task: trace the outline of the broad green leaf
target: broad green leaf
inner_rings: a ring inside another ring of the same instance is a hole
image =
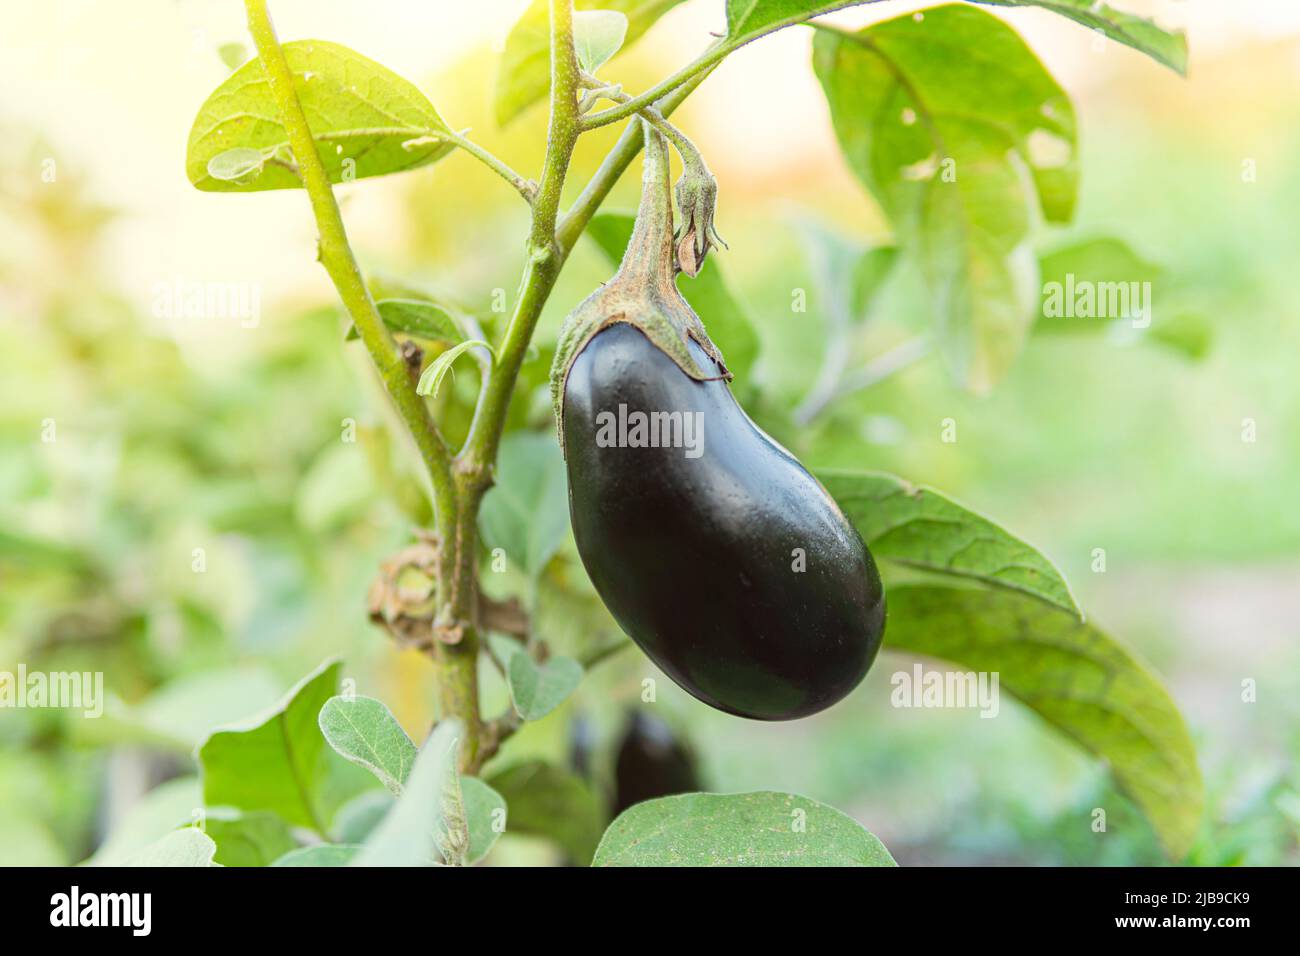
[[[1121,11],[1098,0],[973,0],[990,5],[1013,7],[1038,7],[1058,13],[1094,30],[1098,30],[1110,38],[1144,53],[1181,74],[1186,75],[1188,55],[1186,37],[1182,31],[1165,30],[1149,19]]]
[[[1126,244],[1115,238],[1092,238],[1060,247],[1040,256],[1042,287],[1041,313],[1035,325],[1034,333],[1053,334],[1098,333],[1114,329],[1123,335],[1168,347],[1193,360],[1204,357],[1213,335],[1208,321],[1203,315],[1169,309],[1161,267],[1143,259]]]
[[[577,865],[588,865],[600,839],[605,812],[599,800],[585,781],[569,771],[537,760],[530,760],[497,772],[488,778],[487,783],[504,798],[509,809],[508,830],[513,834],[545,837],[557,843]]]
[[[928,285],[940,348],[956,381],[976,392],[985,392],[1002,377],[1018,355],[1037,311],[1037,263],[1027,243],[1035,199],[1048,220],[1064,222],[1071,216],[1077,188],[1077,148],[1074,111],[1068,97],[1016,33],[996,17],[971,7],[948,5],[886,21],[852,34],[819,29],[814,46],[814,66],[830,105],[833,126],[849,166],[880,203],[904,251],[918,261]]]
[[[270,672],[261,667],[239,667],[210,670],[183,676],[164,685],[136,704],[128,706],[115,697],[108,697],[102,719],[79,722],[75,729],[78,741],[94,745],[135,743],[189,754],[214,728],[239,719],[250,711],[269,706],[280,697],[280,689]]]
[[[736,376],[732,386],[742,397],[753,387],[751,372],[759,354],[760,340],[745,308],[730,291],[714,258],[693,278],[680,274],[677,280],[679,290],[706,327],[710,338],[721,352],[728,368]],[[587,232],[613,264],[621,261],[632,233],[635,215],[627,212],[605,212],[595,215],[588,227]]]
[[[1000,686],[1090,752],[1105,760],[1118,785],[1147,817],[1171,859],[1182,859],[1196,834],[1205,799],[1194,748],[1179,710],[1157,678],[1126,649],[1092,625],[1047,604],[1003,590],[979,590],[902,584],[891,589],[887,647],[938,658],[971,670],[998,673]]]
[[[117,821],[105,841],[84,864],[91,866],[119,866],[136,853],[181,827],[195,823],[203,804],[200,781],[197,777],[182,777],[162,783],[146,794]]]
[[[287,853],[269,865],[276,867],[341,867],[349,865],[361,848],[352,844],[319,844],[314,846],[302,847]]]
[[[417,87],[381,65],[341,45],[316,39],[287,42],[282,47],[319,153],[331,182],[336,183],[407,170],[435,162],[455,147],[439,137],[449,127]],[[301,187],[288,141],[259,59],[254,58],[233,72],[200,107],[189,137],[186,167],[191,184],[204,191],[257,191]],[[253,162],[252,153],[260,156],[260,165]]]
[[[171,833],[125,860],[121,865],[128,867],[210,867],[215,865],[216,844],[204,832],[192,827],[185,827]]]
[[[618,52],[625,40],[628,28],[628,17],[622,13],[612,10],[598,10],[590,11],[578,10],[573,13],[573,38],[575,53],[581,69],[593,75]]]
[[[484,542],[489,549],[501,548],[512,563],[534,577],[545,567],[562,543],[569,527],[566,469],[558,445],[551,433],[517,431],[506,436],[501,445],[498,462],[496,483],[485,496],[479,515],[479,528]]]
[[[503,797],[489,785],[477,777],[461,777],[461,789],[469,837],[469,847],[466,859],[467,864],[476,863],[487,855],[502,832],[498,827],[498,821],[505,822],[506,803]]]
[[[841,0],[837,2],[811,2],[806,0],[726,0],[727,45],[736,46],[782,27],[802,22],[822,14],[875,1],[871,0]]]
[[[457,770],[457,756],[463,731],[461,723],[453,718],[440,721],[418,755],[402,793],[381,823],[376,827],[352,861],[354,866],[427,866],[463,856],[469,846]]]
[[[450,344],[458,343],[464,340],[464,336],[456,320],[448,310],[432,302],[417,299],[389,298],[375,302],[382,321],[392,332]],[[345,336],[348,341],[360,338],[354,324]]]
[[[978,580],[986,584],[1023,592],[1078,616],[1082,615],[1065,580],[1049,559],[990,520],[963,507],[937,491],[882,473],[826,470],[816,475],[852,522],[875,556],[916,568]]]
[[[665,797],[640,803],[626,810],[607,829],[596,852],[592,866],[896,866],[891,855],[875,836],[843,812],[805,797],[787,793],[764,791],[729,795],[697,793]]]
[[[275,814],[264,811],[245,813],[218,808],[207,811],[203,829],[216,845],[215,862],[223,866],[238,867],[267,866],[298,846],[284,820]]]
[[[349,698],[337,696],[328,700],[320,711],[318,720],[321,731],[331,747],[344,758],[371,771],[391,793],[399,794],[417,756],[417,749],[386,705],[376,699],[368,697]]]
[[[476,347],[481,347],[494,357],[491,347],[486,341],[476,339],[462,342],[441,353],[425,368],[417,384],[417,394],[436,397],[441,383],[457,358]]]
[[[1151,305],[1152,288],[1161,276],[1162,268],[1143,259],[1124,242],[1110,237],[1086,240],[1058,248],[1040,256],[1040,272],[1042,283],[1042,310],[1035,327],[1036,332],[1064,333],[1101,331],[1116,320],[1142,318],[1143,307]]]
[[[550,83],[549,18],[547,0],[533,0],[507,36],[498,72],[495,99],[495,113],[498,124],[505,125],[531,105],[547,95]],[[627,20],[626,33],[622,43],[624,49],[644,34],[664,13],[684,0],[575,0],[576,11],[599,10],[623,13]]]
[[[538,720],[555,710],[580,683],[583,672],[582,666],[570,657],[553,656],[540,665],[525,653],[516,653],[510,659],[508,665],[508,679],[511,696],[516,710],[523,719],[529,721]]]
[[[337,807],[365,787],[349,766],[328,747],[316,720],[325,702],[336,693],[341,665],[338,661],[327,661],[297,684],[273,708],[241,723],[214,731],[198,749],[206,805],[229,806],[249,811],[267,810],[278,814],[289,823],[325,833]]]

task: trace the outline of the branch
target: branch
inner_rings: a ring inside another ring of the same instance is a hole
[[[562,190],[579,129],[576,93],[579,87],[579,70],[573,45],[572,0],[550,0],[551,44],[551,105],[547,152],[533,207],[532,227],[528,245],[529,254],[520,293],[500,347],[497,362],[481,390],[468,437],[456,461],[457,478],[470,499],[462,505],[476,510],[478,500],[489,485],[509,402],[536,323],[563,264],[566,252],[556,240],[556,223]]]
[[[440,138],[452,143],[476,159],[512,186],[531,205],[536,198],[538,187],[536,183],[522,176],[489,151],[468,139],[461,133],[444,133],[435,134]]]
[[[661,100],[707,74],[727,56],[751,42],[786,27],[806,22],[823,14],[846,8],[881,1],[877,0],[841,0],[841,2],[827,4],[815,11],[801,11],[789,17],[769,23],[750,33],[743,33],[734,38],[727,36],[721,38],[693,61],[649,90],[616,106],[585,117],[581,123],[584,132],[624,119]]]
[[[450,454],[423,400],[417,394],[409,368],[377,310],[352,251],[333,191],[294,86],[293,78],[274,31],[265,0],[245,0],[248,23],[306,192],[309,196],[318,230],[318,256],[375,364],[387,390],[418,447],[434,488],[434,513],[439,529],[447,530],[453,521],[456,492],[452,481]]]

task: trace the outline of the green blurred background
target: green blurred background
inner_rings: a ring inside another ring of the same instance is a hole
[[[111,702],[98,721],[56,710],[0,710],[0,864],[77,862],[155,816],[194,806],[192,747],[215,725],[255,713],[326,656],[341,655],[360,692],[383,698],[417,741],[435,720],[432,664],[367,623],[365,595],[381,561],[408,543],[428,509],[410,451],[316,264],[305,197],[291,193],[227,197],[192,192],[181,164],[192,112],[226,72],[216,48],[244,40],[238,16],[193,4],[143,3],[133,18],[71,1],[21,15],[5,43],[0,170],[0,670],[102,670]],[[1083,135],[1083,187],[1075,227],[1039,236],[1042,250],[1074,238],[1115,235],[1166,270],[1165,299],[1206,318],[1212,338],[1203,358],[1101,335],[1036,337],[1006,381],[985,399],[961,393],[932,359],[837,404],[807,429],[786,417],[808,390],[824,348],[826,296],[807,237],[815,228],[861,248],[887,240],[886,224],[839,160],[801,30],[735,57],[678,116],[707,152],[721,185],[720,227],[732,247],[714,260],[762,338],[749,410],[808,463],[886,470],[942,489],[1031,541],[1060,564],[1084,608],[1161,673],[1194,733],[1207,786],[1208,811],[1190,863],[1251,864],[1300,862],[1300,382],[1297,262],[1300,258],[1300,25],[1281,2],[1232,30],[1205,4],[1146,4],[1190,31],[1193,72],[1185,81],[1128,52],[1033,14],[1011,17],[1076,100]],[[660,679],[658,712],[690,738],[711,790],[781,789],[804,793],[851,813],[907,863],[1159,864],[1155,839],[1098,767],[1013,703],[991,722],[972,711],[893,710],[888,675],[907,661],[886,655],[851,698],[818,717],[787,725],[750,724],[712,711]],[[339,190],[362,262],[375,275],[448,297],[495,329],[494,289],[514,294],[526,215],[517,197],[463,155],[426,170]],[[347,43],[416,80],[450,121],[535,176],[546,118],[536,109],[502,132],[490,118],[494,53],[519,4],[489,3],[480,14],[386,3],[367,5],[283,3],[281,37],[323,36]],[[573,715],[586,715],[603,749],[655,669],[634,649],[599,665],[564,709],[518,734],[498,760],[568,754]],[[546,433],[548,352],[563,315],[611,271],[597,247],[584,240],[547,308],[511,424]],[[698,1],[673,12],[616,64],[615,77],[641,90],[702,46],[719,15]],[[534,597],[558,647],[613,628],[591,605],[570,545],[548,567]],[[260,322],[162,315],[159,290],[175,281],[247,282],[261,294]],[[859,364],[925,326],[907,273],[888,287],[852,345]],[[546,844],[506,834],[488,862],[552,861]],[[454,434],[477,385],[466,365],[441,403]],[[608,129],[584,139],[571,180],[582,184],[617,133]],[[487,711],[509,706],[499,677],[483,669]],[[636,173],[621,182],[609,208],[635,204]],[[1092,808],[1108,809],[1108,832],[1091,832]],[[808,290],[808,312],[791,312],[792,290]],[[958,441],[940,441],[945,418],[958,422]],[[1106,549],[1106,572],[1093,572],[1093,549]],[[1257,701],[1242,702],[1245,679],[1257,682]],[[847,18],[861,24],[906,7]],[[358,440],[339,440],[350,419]]]

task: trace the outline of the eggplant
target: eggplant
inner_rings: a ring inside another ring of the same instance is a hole
[[[677,289],[666,145],[648,130],[643,198],[632,238],[617,275],[573,311],[562,332],[551,380],[567,469],[570,511],[578,551],[597,592],[620,626],[667,675],[697,698],[726,713],[762,720],[787,720],[814,714],[841,699],[861,681],[878,653],[885,622],[884,588],[869,550],[828,493],[798,460],[753,423],[731,394],[726,363]]]

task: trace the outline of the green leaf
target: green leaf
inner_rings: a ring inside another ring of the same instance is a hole
[[[899,255],[898,249],[893,246],[879,246],[864,250],[852,268],[851,279],[850,306],[852,318],[860,322],[867,317],[873,302],[892,274]]]
[[[426,866],[436,864],[448,854],[465,853],[468,843],[456,764],[463,728],[459,721],[453,718],[440,721],[419,753],[402,793],[384,819],[375,829],[352,861],[356,866]]]
[[[85,726],[76,728],[76,741],[94,745],[117,744],[138,744],[182,752],[188,757],[214,728],[239,719],[253,709],[268,707],[280,697],[280,687],[266,668],[245,666],[204,671],[175,678],[131,707],[110,696],[100,720],[78,722]],[[197,807],[203,802],[197,798],[193,805]]]
[[[874,1],[870,0],[841,0],[837,2],[808,2],[804,0],[727,0],[726,8],[727,24],[727,45],[734,47],[783,27],[806,21],[822,14]]]
[[[320,711],[318,720],[321,731],[332,748],[344,758],[371,771],[389,791],[396,795],[401,793],[403,785],[417,756],[417,749],[386,705],[376,699],[368,697],[349,698],[337,696],[328,700]]]
[[[1093,30],[1099,30],[1111,39],[1144,53],[1182,75],[1186,75],[1188,55],[1186,38],[1183,32],[1165,30],[1149,19],[1117,10],[1108,4],[1092,0],[973,0],[983,4],[1012,7],[1041,7],[1076,21]]]
[[[413,336],[432,341],[452,344],[464,341],[464,335],[452,313],[441,306],[426,300],[390,298],[376,302],[376,306],[382,320],[391,332]],[[360,337],[356,327],[351,325],[345,337],[347,341],[356,340]]]
[[[248,51],[242,42],[229,42],[220,45],[217,50],[219,58],[233,71],[248,59]]]
[[[497,828],[499,819],[503,820],[507,805],[504,798],[488,784],[476,777],[461,777],[462,796],[469,837],[469,846],[466,861],[470,865],[484,858],[492,848],[502,831]]]
[[[91,866],[118,866],[145,847],[161,839],[181,827],[194,823],[203,805],[200,782],[197,777],[182,777],[162,783],[146,794],[128,810],[121,820],[117,822],[103,843],[84,864]]]
[[[1078,164],[1074,111],[1068,97],[1017,34],[996,17],[971,7],[948,5],[886,21],[853,34],[819,29],[814,46],[814,66],[830,105],[833,126],[849,166],[880,203],[904,251],[918,262],[929,287],[940,348],[956,381],[976,392],[985,392],[1002,377],[1018,355],[1037,311],[1037,263],[1027,243],[1035,198],[1049,221],[1069,220],[1077,191]]]
[[[1060,247],[1039,257],[1043,294],[1041,314],[1035,326],[1035,332],[1052,333],[1096,332],[1104,329],[1117,320],[1133,318],[1143,300],[1140,289],[1145,285],[1149,297],[1151,288],[1161,275],[1160,267],[1143,259],[1121,240],[1110,238],[1095,238]]]
[[[605,812],[598,798],[585,781],[569,771],[538,760],[530,760],[494,773],[487,781],[505,800],[509,808],[508,829],[511,834],[539,836],[554,840],[577,865],[586,865],[591,859],[600,838]]]
[[[561,656],[553,656],[540,665],[525,653],[516,653],[510,659],[508,665],[508,682],[515,709],[524,720],[533,721],[538,720],[555,710],[580,683],[583,673],[582,666],[574,659]]]
[[[1161,267],[1142,258],[1123,241],[1109,237],[1088,239],[1056,248],[1040,257],[1043,297],[1035,334],[1096,334],[1113,329],[1151,343],[1168,347],[1193,360],[1205,356],[1213,336],[1208,319],[1197,313],[1170,311]]]
[[[626,810],[607,829],[596,852],[592,866],[895,866],[895,861],[880,841],[852,818],[831,807],[802,796],[770,791],[725,795],[702,793],[677,795],[643,802]]]
[[[204,826],[205,831],[216,845],[215,862],[223,866],[238,867],[267,866],[298,846],[284,820],[275,814],[263,811],[245,813],[216,808],[208,811]]]
[[[753,386],[751,372],[760,352],[760,340],[744,306],[733,295],[714,259],[710,259],[694,278],[679,274],[677,281],[679,290],[708,330],[709,336],[721,352],[728,368],[736,376],[732,386],[743,397]],[[605,212],[595,215],[586,231],[614,265],[620,262],[632,233],[635,215],[627,212]]]
[[[549,14],[546,0],[534,0],[508,34],[499,67],[495,97],[495,113],[498,124],[505,125],[534,103],[547,95],[549,88]],[[629,46],[642,35],[665,13],[684,0],[577,0],[574,5],[577,11],[599,10],[623,13],[628,20],[622,47]]]
[[[302,40],[282,44],[299,98],[330,181],[336,183],[402,171],[433,163],[455,147],[438,136],[449,131],[446,123],[417,87],[375,62],[341,45],[319,40]],[[204,191],[258,191],[301,187],[292,163],[292,151],[259,59],[254,58],[233,72],[200,107],[190,134],[185,165],[191,184]],[[253,152],[260,158],[260,167],[252,162]]]
[[[502,548],[510,560],[534,577],[540,573],[561,545],[569,528],[566,469],[556,441],[551,433],[520,431],[508,434],[502,442],[499,454],[496,483],[484,497],[479,516],[479,528],[484,542],[489,549]]]
[[[219,864],[213,863],[217,845],[204,832],[192,827],[185,827],[171,833],[126,860],[120,865],[130,867],[210,867]]]
[[[573,13],[573,38],[575,51],[580,67],[585,71],[593,75],[618,52],[625,40],[628,28],[628,17],[620,12],[611,10],[579,11]]]
[[[435,397],[442,381],[456,359],[474,347],[483,347],[494,360],[495,355],[487,342],[476,339],[462,342],[441,353],[425,368],[417,384],[417,394]]]
[[[350,844],[319,844],[314,846],[302,847],[287,853],[269,865],[276,867],[341,867],[349,865],[362,847]]]
[[[329,749],[316,721],[322,706],[336,691],[341,665],[338,661],[327,661],[302,680],[271,709],[239,724],[214,731],[197,750],[202,773],[204,799],[208,806],[229,806],[246,810],[267,810],[278,814],[290,824],[309,827],[324,834],[338,806],[361,790],[347,763]]]
[[[1081,617],[1081,613],[1065,579],[1049,559],[990,520],[963,507],[934,489],[919,487],[886,473],[826,470],[816,475],[852,522],[875,556],[929,571],[974,579],[983,583],[1025,593]]]
[[[1182,716],[1158,679],[1127,650],[1093,626],[1044,603],[1005,591],[905,585],[891,588],[887,647],[938,658],[968,669],[998,673],[1000,686],[1088,751],[1105,760],[1118,785],[1147,817],[1171,859],[1182,859],[1195,837],[1205,800],[1195,751]]]

